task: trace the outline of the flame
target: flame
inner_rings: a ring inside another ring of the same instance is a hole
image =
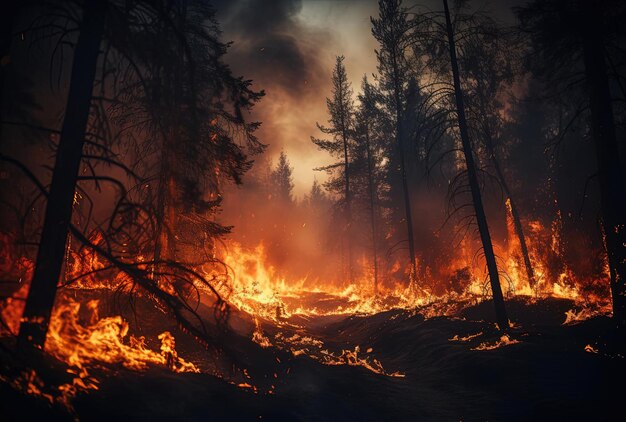
[[[272,346],[271,342],[270,342],[269,338],[264,335],[260,325],[259,321],[256,317],[255,320],[255,329],[253,333],[252,340],[259,345],[264,348],[268,348]]]
[[[493,342],[484,342],[480,344],[476,347],[471,349],[474,350],[483,351],[488,350],[492,350],[506,346],[520,343],[520,341],[510,338],[509,334],[503,334],[497,341]]]
[[[397,371],[393,372],[386,371],[380,361],[370,355],[374,349],[367,348],[364,357],[361,353],[361,347],[357,345],[353,350],[349,349],[342,349],[337,353],[330,352],[325,345],[323,341],[310,335],[304,335],[296,334],[286,337],[283,333],[279,332],[274,337],[276,347],[280,349],[288,351],[294,356],[298,356],[305,355],[323,364],[332,366],[339,365],[359,366],[377,374],[392,377],[406,377],[403,373]]]
[[[483,335],[482,331],[475,334],[471,334],[460,338],[458,334],[448,340],[448,341],[455,342],[468,342],[474,339]]]
[[[314,316],[319,315],[358,314],[373,314],[395,308],[407,308],[432,303],[430,296],[423,292],[417,291],[413,286],[405,287],[396,285],[391,288],[380,286],[376,293],[373,285],[366,276],[354,284],[344,287],[305,278],[291,281],[279,273],[276,268],[268,263],[264,245],[260,244],[251,249],[246,249],[236,242],[228,242],[220,258],[227,268],[228,276],[224,278],[224,273],[218,268],[205,269],[206,278],[220,280],[217,286],[218,291],[236,308],[251,315],[280,324],[294,315]]]
[[[64,277],[65,281],[60,283],[60,286],[68,286],[74,289],[89,290],[104,289],[122,291],[129,291],[133,283],[124,272],[117,272],[114,277],[104,271],[110,268],[107,263],[102,261],[95,251],[86,248],[82,248],[77,251],[72,250],[68,244],[66,267]],[[103,243],[103,235],[99,232],[95,232],[90,238],[90,242],[97,245]],[[144,259],[140,256],[136,260],[140,262]]]
[[[476,240],[464,239],[439,268],[431,268],[418,259],[420,279],[410,283],[407,266],[398,259],[379,266],[379,283],[374,287],[372,263],[366,256],[358,256],[359,276],[351,285],[341,280],[321,280],[310,277],[291,278],[271,263],[263,242],[249,249],[234,241],[226,241],[223,248],[214,252],[224,266],[208,263],[196,269],[213,282],[216,289],[234,308],[249,315],[255,324],[250,339],[261,347],[288,351],[294,356],[304,355],[323,364],[360,366],[380,375],[402,377],[403,373],[386,371],[380,361],[373,356],[371,348],[361,345],[331,351],[323,340],[306,333],[306,328],[297,326],[295,317],[309,317],[352,314],[371,315],[395,309],[421,314],[425,318],[456,315],[464,307],[489,298],[490,286]],[[72,382],[60,386],[55,396],[46,392],[36,373],[23,373],[19,381],[29,393],[65,403],[80,392],[98,389],[98,380],[90,374],[95,366],[120,365],[131,370],[142,371],[152,365],[164,366],[175,372],[199,372],[196,366],[178,356],[173,335],[167,331],[157,336],[162,345],[158,351],[149,348],[144,337],[135,337],[129,334],[129,324],[120,316],[99,318],[97,299],[82,304],[60,294],[54,309],[45,348],[51,355],[68,364],[74,376]],[[513,224],[510,202],[507,202],[507,240],[494,243],[504,294],[509,298],[514,295],[528,297],[529,301],[551,297],[571,300],[575,305],[564,314],[564,324],[574,324],[598,315],[611,314],[608,264],[604,261],[602,274],[586,280],[580,277],[567,265],[560,212],[548,226],[537,220],[523,221],[530,261],[537,281],[532,287],[527,279],[519,241]],[[1,235],[0,271],[4,279],[16,280],[14,292],[0,303],[0,314],[4,323],[0,328],[0,335],[16,335],[32,275],[33,263],[10,250],[11,238]],[[86,249],[75,251],[68,248],[64,285],[70,283],[73,289],[123,289],[132,284],[122,275],[112,275],[98,256]],[[490,350],[519,342],[505,334],[495,341],[481,343],[472,350]],[[448,341],[469,342],[480,336],[482,332],[464,337],[455,336]],[[273,336],[263,332],[262,324],[269,323],[277,329]],[[238,385],[257,391],[250,379]],[[102,240],[96,236],[91,240],[97,244]]]
[[[584,348],[585,351],[589,353],[598,354],[599,352],[599,350],[590,344],[587,344]]]
[[[92,300],[83,305],[62,295],[53,311],[45,344],[46,352],[68,365],[67,372],[72,375],[71,381],[57,386],[46,386],[34,370],[25,371],[18,377],[13,380],[3,380],[19,391],[42,398],[50,403],[58,403],[72,412],[72,401],[77,394],[99,389],[99,380],[91,374],[92,368],[98,367],[104,369],[104,365],[120,365],[128,369],[139,371],[145,370],[151,365],[164,366],[175,372],[200,372],[196,365],[179,357],[175,349],[175,340],[171,333],[166,331],[157,337],[161,342],[160,352],[154,351],[147,347],[145,337],[128,336],[129,326],[120,316],[102,318],[98,317],[98,300]],[[23,308],[23,301],[9,303],[3,310],[3,316],[8,313],[13,319],[11,324],[18,324]]]
[[[418,309],[426,318],[454,314],[466,304],[488,299],[491,293],[487,274],[482,260],[476,258],[478,248],[475,242],[464,238],[455,254],[443,268],[434,269],[427,266],[420,268],[424,278],[414,283],[403,284],[388,277],[375,288],[371,269],[374,265],[362,256],[357,261],[362,270],[360,279],[346,286],[333,280],[328,281],[306,278],[290,279],[269,263],[265,247],[262,243],[252,248],[246,248],[234,241],[228,241],[219,256],[229,270],[227,278],[213,269],[204,270],[209,278],[220,279],[218,290],[235,308],[259,318],[281,325],[294,315],[311,316],[347,314],[370,315],[394,309]],[[563,255],[564,245],[561,235],[562,225],[560,212],[547,228],[535,219],[525,222],[526,241],[537,284],[531,286],[526,276],[519,241],[515,232],[509,203],[507,200],[507,242],[494,244],[501,274],[501,281],[506,297],[523,296],[537,299],[550,297],[573,300],[575,307],[565,315],[566,323],[610,313],[610,302],[608,294],[609,276],[607,265],[600,279],[584,280],[577,277],[567,264]],[[400,273],[404,267],[397,261],[389,264],[390,273]]]
[[[3,380],[15,388],[29,394],[40,397],[51,403],[56,402],[71,410],[71,401],[78,393],[98,389],[99,382],[91,373],[94,367],[105,369],[107,365],[120,365],[130,370],[141,371],[152,365],[164,366],[175,372],[200,372],[196,365],[177,356],[173,334],[166,331],[157,336],[161,343],[159,352],[148,348],[145,338],[129,335],[129,324],[120,316],[101,318],[98,313],[99,300],[91,300],[82,304],[65,294],[59,293],[51,317],[44,349],[49,354],[68,365],[67,372],[72,375],[71,381],[57,386],[46,386],[34,370],[27,370],[13,380]],[[26,258],[14,258],[15,251],[3,247],[0,259],[0,270],[7,280],[18,280],[13,285],[18,286],[12,295],[0,302],[0,315],[2,319],[0,336],[16,336],[29,290],[34,264]],[[106,267],[94,255],[83,251],[78,253],[71,252],[65,280],[77,279],[72,284],[73,289],[118,288],[125,280],[119,275],[109,282],[97,276],[97,271]],[[5,246],[10,244],[8,236],[0,236],[0,242]],[[79,278],[82,273],[88,275]]]
[[[329,365],[340,365],[361,366],[375,373],[392,377],[404,378],[405,374],[398,372],[387,373],[380,362],[374,358],[363,357],[359,356],[360,352],[360,348],[357,344],[353,350],[348,350],[344,349],[337,355],[330,353],[325,350],[322,350],[323,359],[322,363]]]
[[[573,325],[584,321],[596,316],[601,315],[610,315],[612,312],[611,306],[609,303],[603,304],[599,306],[589,305],[585,303],[583,306],[578,309],[572,309],[568,310],[565,314],[566,318],[562,325]]]
[[[55,306],[45,345],[45,350],[52,355],[80,371],[98,363],[115,364],[120,364],[126,368],[139,371],[144,370],[151,364],[165,366],[176,372],[199,372],[198,368],[193,364],[184,360],[176,355],[174,337],[167,331],[157,336],[161,342],[160,353],[152,350],[146,346],[144,337],[128,336],[129,327],[127,322],[123,320],[121,316],[98,318],[98,300],[91,300],[83,307],[80,303],[68,298],[60,304]],[[79,312],[81,308],[87,311],[88,317],[79,318]],[[87,323],[81,323],[80,319],[87,319]]]

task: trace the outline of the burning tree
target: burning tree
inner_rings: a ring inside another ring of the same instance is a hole
[[[253,134],[259,123],[247,123],[243,115],[263,94],[250,90],[250,82],[234,77],[228,67],[222,63],[222,57],[226,54],[227,46],[218,40],[219,31],[213,17],[214,11],[204,3],[172,3],[162,8],[163,20],[172,24],[157,24],[134,35],[136,39],[128,53],[142,72],[141,77],[122,94],[115,118],[120,122],[132,149],[143,169],[149,176],[150,188],[145,199],[149,203],[156,203],[156,230],[154,242],[154,262],[163,259],[189,259],[190,255],[204,252],[211,257],[213,253],[213,239],[227,233],[229,229],[216,223],[212,217],[218,210],[221,201],[220,188],[225,179],[241,184],[241,175],[252,166],[245,152],[254,154],[262,151],[264,147]],[[203,235],[204,251],[196,249],[198,229]],[[137,144],[134,140],[143,136],[147,139]]]
[[[484,209],[473,156],[473,147],[469,138],[463,99],[463,92],[461,88],[454,36],[447,0],[444,0],[444,5],[452,71],[457,115],[461,140],[466,163],[468,181],[471,193],[475,216],[487,264],[493,299],[496,311],[496,318],[499,328],[503,330],[509,327],[508,317],[505,308],[499,277],[499,271],[496,261],[488,225]]]
[[[507,180],[501,157],[505,156],[507,147],[504,137],[504,131],[507,124],[504,109],[513,84],[518,73],[517,64],[520,60],[513,52],[518,50],[512,36],[487,16],[475,16],[478,22],[471,24],[479,29],[464,37],[459,60],[464,70],[464,88],[468,105],[469,125],[473,138],[480,142],[485,161],[489,162],[495,177],[505,196],[506,211],[510,212],[513,224],[514,233],[518,240],[526,275],[530,289],[535,288],[537,281],[530,257],[527,239],[524,230],[519,205]]]
[[[65,247],[69,230],[73,203],[87,124],[100,44],[104,31],[106,2],[98,0],[92,0],[85,3],[83,18],[83,26],[76,47],[72,70],[72,79],[69,90],[66,113],[57,153],[56,161],[46,205],[45,218],[29,294],[24,311],[20,328],[19,340],[23,348],[29,346],[42,349],[44,344],[63,263]]]
[[[592,139],[596,150],[597,174],[600,190],[600,204],[604,242],[608,258],[614,317],[617,327],[626,327],[626,190],[624,183],[624,170],[620,157],[620,148],[617,140],[614,113],[617,107],[614,102],[615,97],[623,101],[626,95],[622,87],[623,75],[618,71],[623,60],[623,51],[617,46],[625,39],[620,23],[626,12],[623,4],[619,2],[606,2],[601,4],[591,1],[569,2],[556,0],[547,2],[534,2],[516,10],[521,23],[520,30],[528,36],[531,47],[527,56],[527,62],[534,74],[543,80],[552,100],[562,109],[569,110],[572,103],[581,105],[570,113],[571,117],[560,137],[582,116],[588,117]],[[586,96],[586,101],[577,101],[582,96]],[[617,88],[612,87],[613,82],[617,83]]]
[[[373,270],[374,292],[378,292],[379,280],[379,259],[381,239],[381,210],[379,202],[381,186],[384,182],[384,178],[382,162],[384,158],[384,147],[386,123],[381,106],[382,97],[375,87],[368,82],[367,77],[364,76],[360,92],[358,96],[359,106],[355,116],[355,137],[357,141],[355,171],[362,176],[363,183],[356,184],[362,186],[358,193],[368,213],[367,220],[371,229],[371,235]]]
[[[407,107],[407,99],[408,85],[411,78],[414,74],[413,64],[410,54],[411,43],[410,26],[407,9],[401,6],[401,1],[397,0],[387,1],[379,0],[379,17],[371,19],[373,37],[381,44],[377,54],[380,89],[385,96],[384,104],[392,123],[393,131],[393,138],[389,144],[389,170],[388,174],[391,198],[393,205],[392,210],[396,221],[406,221],[408,248],[411,272],[410,277],[410,285],[415,284],[417,277],[417,271],[414,234],[407,166],[406,148],[407,140],[407,129],[403,123]],[[404,212],[399,211],[396,204],[404,204]]]
[[[51,4],[35,11],[41,13],[34,28],[54,28],[81,25],[75,49],[64,120],[58,143],[51,184],[49,190],[18,160],[3,154],[2,160],[22,170],[47,200],[42,232],[33,276],[19,337],[21,346],[39,349],[43,347],[59,280],[66,256],[68,232],[84,247],[92,250],[108,264],[96,269],[86,268],[88,274],[118,268],[169,311],[185,329],[207,343],[213,341],[189,296],[199,298],[198,287],[215,294],[218,320],[227,314],[225,304],[211,283],[189,266],[174,260],[198,261],[194,256],[178,257],[175,248],[165,260],[159,252],[165,212],[176,217],[167,221],[167,225],[180,227],[181,220],[188,220],[209,240],[227,230],[210,220],[219,203],[219,180],[234,180],[237,184],[249,165],[245,149],[254,152],[262,148],[252,133],[259,124],[245,122],[244,113],[263,95],[250,90],[250,82],[234,76],[222,60],[227,46],[218,41],[218,30],[212,18],[214,11],[201,2],[136,3],[129,7],[102,0],[87,0],[82,9],[82,20],[75,18],[80,8],[73,4]],[[101,190],[101,184],[111,184],[117,191],[112,209],[103,222],[94,220],[92,195]],[[44,33],[62,46],[78,30]],[[148,189],[152,180],[167,181],[167,187],[155,196]],[[123,173],[120,177],[98,174],[100,167],[121,169]],[[136,163],[125,163],[122,158],[127,150],[138,151]],[[88,213],[80,218],[78,209],[83,201],[90,204]],[[154,250],[154,260],[145,260],[141,255]],[[159,55],[153,48],[159,45]]]
[[[480,176],[485,174],[476,159],[477,144],[470,139],[470,127],[466,118],[465,91],[462,85],[462,78],[457,57],[456,39],[460,38],[469,45],[477,40],[470,35],[489,29],[487,25],[479,25],[474,17],[457,13],[455,25],[453,25],[447,2],[444,0],[444,14],[437,12],[427,12],[417,13],[412,21],[413,35],[412,44],[416,57],[426,57],[427,65],[435,79],[430,85],[432,92],[427,98],[440,104],[440,108],[447,109],[449,114],[456,116],[457,125],[452,125],[450,120],[444,117],[442,122],[447,129],[460,138],[460,148],[454,150],[463,155],[464,169],[456,175],[450,185],[450,197],[453,204],[452,214],[471,209],[463,218],[469,228],[475,222],[481,241],[482,250],[486,263],[491,290],[496,311],[496,320],[501,330],[509,327],[500,281],[500,271],[497,263],[482,196]],[[459,196],[465,197],[460,205],[456,203]],[[475,114],[482,114],[485,110],[477,109]],[[449,102],[450,95],[454,98],[454,102]],[[464,43],[463,52],[468,51]]]

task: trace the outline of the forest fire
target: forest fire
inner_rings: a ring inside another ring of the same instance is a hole
[[[429,293],[427,289],[415,290],[412,285],[379,285],[376,291],[367,276],[344,288],[339,284],[306,279],[289,280],[270,264],[263,244],[248,250],[235,241],[224,243],[221,265],[205,264],[200,267],[208,278],[220,281],[214,286],[230,305],[254,319],[251,340],[262,347],[286,351],[295,357],[305,356],[325,365],[360,366],[376,374],[393,377],[406,377],[401,371],[387,372],[380,361],[371,355],[372,349],[361,345],[331,353],[322,340],[312,335],[284,334],[280,327],[294,328],[294,317],[316,317],[348,315],[372,315],[394,310],[405,310],[419,313],[426,318],[445,316],[454,317],[465,307],[489,299],[484,280],[484,270],[478,266],[466,268],[469,242],[459,249],[459,255],[446,270],[438,269],[437,273],[464,274],[459,283],[438,294]],[[153,365],[165,367],[175,372],[201,372],[196,365],[178,356],[172,334],[166,330],[157,337],[161,344],[159,352],[148,348],[145,337],[136,337],[129,333],[129,324],[120,316],[98,317],[99,300],[84,300],[80,303],[71,297],[82,291],[113,290],[131,292],[129,280],[120,273],[112,281],[99,273],[107,274],[107,265],[92,252],[67,250],[67,281],[61,283],[68,291],[59,296],[53,312],[45,346],[48,353],[68,365],[67,372],[74,375],[71,382],[58,386],[55,393],[46,388],[35,372],[25,373],[13,382],[16,388],[70,408],[75,395],[98,389],[98,378],[92,375],[93,369],[119,365],[132,371],[142,371]],[[606,285],[607,281],[578,281],[566,267],[557,272],[550,267],[551,254],[558,255],[562,247],[557,222],[546,229],[538,222],[530,222],[529,227],[534,239],[549,239],[547,251],[530,244],[530,255],[537,275],[537,283],[532,288],[520,270],[519,245],[510,241],[504,248],[496,245],[503,258],[502,270],[508,283],[507,297],[520,296],[529,302],[552,297],[571,300],[573,307],[565,312],[563,324],[577,323],[602,315],[610,315],[611,311],[605,288],[595,292],[590,286]],[[9,253],[4,261],[15,275],[20,274],[20,288],[4,302],[1,309],[6,334],[13,335],[17,332],[34,264],[25,258],[16,258]],[[507,334],[494,340],[481,342],[470,350],[487,351],[520,342]],[[482,332],[459,338],[457,334],[450,341],[467,342],[484,336]],[[240,388],[258,390],[250,381],[237,384]],[[262,330],[269,324],[279,329],[271,335]],[[9,246],[11,236],[3,236],[3,242]],[[586,346],[584,350],[598,350]]]
[[[421,308],[427,317],[449,315],[465,303],[472,303],[489,298],[489,289],[485,281],[485,271],[479,261],[468,257],[474,255],[477,245],[465,241],[446,269],[437,269],[437,274],[447,274],[451,279],[449,286],[445,291],[438,285],[433,286],[433,293],[426,287],[417,290],[411,285],[393,283],[388,287],[383,281],[376,292],[370,278],[366,277],[351,284],[307,278],[289,280],[269,263],[265,247],[261,244],[252,249],[246,249],[236,242],[226,242],[222,259],[226,267],[228,276],[220,282],[218,288],[232,305],[249,314],[278,323],[288,320],[292,315],[373,314],[393,309],[412,309]],[[529,252],[536,276],[536,283],[532,287],[523,273],[518,242],[510,232],[509,241],[503,246],[494,244],[502,263],[500,267],[506,284],[506,297],[525,296],[530,300],[542,298],[558,298],[572,300],[578,309],[567,310],[565,324],[583,320],[599,315],[610,315],[610,301],[607,289],[609,277],[607,264],[600,279],[579,279],[565,264],[561,252],[563,248],[558,219],[547,229],[537,221],[528,222],[528,231],[537,242],[530,244]],[[461,303],[455,307],[445,306],[451,302]],[[425,268],[422,273],[431,273],[430,268]],[[372,266],[365,260],[363,268]]]
[[[95,369],[113,365],[119,365],[130,370],[139,371],[147,369],[149,365],[158,365],[166,367],[175,372],[199,372],[198,368],[192,363],[185,361],[176,354],[174,337],[167,330],[158,336],[161,344],[159,353],[148,348],[143,337],[128,336],[129,325],[120,316],[100,318],[98,314],[98,300],[91,300],[82,304],[63,294],[55,306],[45,344],[47,353],[68,365],[67,373],[72,375],[71,382],[57,386],[54,392],[43,393],[50,390],[38,377],[34,370],[25,373],[11,382],[15,388],[43,398],[52,403],[56,402],[71,410],[72,406],[71,402],[78,394],[98,389],[99,380],[90,373]],[[1,309],[4,326],[0,334],[11,335],[16,332],[23,310],[23,302],[28,290],[28,281],[24,281],[19,291],[11,298],[6,300]],[[83,285],[79,289],[92,289],[98,287]]]
[[[434,420],[609,420],[622,413],[620,384],[626,376],[626,172],[624,164],[626,121],[624,3],[615,1],[518,0],[486,6],[473,1],[427,0],[424,6],[409,0],[367,0],[363,2],[154,0],[7,1],[0,11],[0,420]]]
[[[271,336],[263,332],[263,324],[272,324],[277,327],[293,325],[290,321],[293,316],[372,315],[396,309],[416,311],[428,318],[457,315],[462,308],[490,298],[485,292],[484,271],[479,267],[468,270],[463,291],[455,286],[439,295],[429,294],[425,289],[416,291],[409,285],[379,286],[377,293],[365,278],[345,288],[315,280],[288,280],[270,264],[263,245],[247,250],[234,241],[224,245],[222,261],[227,269],[225,274],[222,265],[206,264],[201,267],[209,278],[221,280],[215,287],[230,305],[254,318],[253,341],[263,347],[289,351],[294,356],[305,355],[325,365],[361,366],[377,374],[404,377],[399,371],[388,373],[378,359],[368,356],[372,348],[362,353],[363,346],[356,345],[353,350],[345,349],[335,353],[328,351],[321,339],[299,334],[286,335],[279,331]],[[120,316],[98,317],[98,300],[76,301],[68,294],[61,294],[55,306],[45,346],[47,352],[69,366],[68,372],[76,374],[71,384],[59,387],[60,396],[56,400],[69,404],[76,393],[98,389],[98,379],[90,375],[91,368],[101,365],[119,365],[130,370],[141,371],[152,365],[163,366],[175,372],[199,372],[199,367],[177,356],[173,335],[166,331],[159,335],[160,351],[154,351],[146,345],[145,338],[129,335],[129,324]],[[600,292],[590,293],[589,284],[603,284],[599,282],[578,282],[566,268],[560,274],[550,269],[548,263],[540,260],[547,254],[531,245],[530,252],[537,276],[537,284],[531,288],[519,269],[519,244],[511,241],[503,251],[504,270],[508,284],[507,297],[515,295],[526,297],[528,301],[551,297],[571,300],[574,307],[565,312],[563,324],[577,323],[600,315],[610,315],[610,303]],[[84,252],[68,254],[67,289],[72,292],[119,289],[129,282],[122,275],[112,282],[97,274],[107,266],[94,254]],[[24,302],[27,295],[33,264],[24,258],[18,259],[8,256],[5,263],[16,262],[23,279],[18,290],[2,305],[2,316],[8,334],[17,332]],[[537,222],[530,223],[534,238],[550,238],[549,253],[558,254],[561,247],[557,223],[546,230]],[[471,350],[490,350],[519,342],[506,335],[495,341],[481,343]],[[456,265],[463,265],[468,251],[460,249],[459,256],[447,271],[451,274],[460,272]],[[36,374],[23,379],[28,389],[34,389]],[[464,342],[482,336],[483,332],[450,340]],[[8,244],[10,237],[4,236],[4,242]],[[211,265],[215,271],[206,271]],[[245,388],[251,384],[239,383]]]

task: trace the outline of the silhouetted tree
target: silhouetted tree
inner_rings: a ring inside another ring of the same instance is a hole
[[[391,200],[395,202],[404,204],[404,217],[406,224],[411,274],[411,286],[416,281],[417,273],[413,223],[407,172],[407,159],[405,155],[407,132],[403,124],[403,119],[406,108],[406,92],[411,73],[411,62],[409,58],[409,53],[411,45],[410,26],[407,9],[401,6],[401,0],[379,0],[379,18],[371,18],[373,35],[380,45],[380,49],[376,51],[378,66],[380,89],[387,97],[386,105],[393,121],[393,136],[395,143],[389,166],[391,179],[390,186],[392,191]],[[399,178],[401,182],[401,195],[395,194],[398,184],[394,181]]]
[[[174,316],[181,325],[205,342],[210,342],[208,332],[195,307],[188,302],[190,289],[180,289],[199,282],[216,296],[216,320],[227,316],[227,307],[211,284],[188,266],[158,256],[151,262],[140,257],[154,242],[160,207],[152,202],[153,196],[143,197],[154,174],[140,175],[135,172],[153,158],[148,147],[156,140],[168,139],[166,151],[174,160],[167,180],[174,185],[173,196],[180,238],[199,238],[198,233],[212,239],[228,229],[212,221],[212,214],[221,200],[219,185],[227,180],[240,184],[242,174],[251,166],[245,152],[259,151],[263,147],[253,134],[259,123],[247,123],[242,115],[263,95],[250,89],[251,82],[234,76],[221,59],[227,46],[219,42],[212,9],[203,2],[140,2],[121,5],[103,0],[87,0],[83,6],[83,19],[75,50],[67,103],[59,144],[55,145],[56,159],[49,191],[26,167],[13,158],[1,155],[0,159],[17,167],[34,183],[47,202],[34,274],[19,336],[20,346],[42,348],[64,259],[68,229],[82,247],[89,249],[127,275]],[[103,221],[94,222],[93,204],[83,186],[91,182],[99,192],[101,183],[110,183],[116,190],[112,213]],[[41,27],[55,26],[55,19],[74,21],[79,9],[75,3],[53,3],[51,14],[44,7]],[[123,170],[129,181],[96,173],[97,162]],[[123,164],[117,151],[134,149],[142,166]],[[90,204],[89,210],[77,227],[81,199],[86,197]],[[171,59],[170,66],[180,65],[179,80],[173,81],[171,69],[161,61]],[[61,31],[57,42],[63,45],[72,31]],[[104,236],[100,243],[90,240],[95,232]],[[159,56],[151,47],[163,40]],[[203,262],[215,262],[215,257],[207,256]],[[147,19],[155,25],[137,24]],[[152,267],[152,278],[145,266]]]
[[[70,226],[73,202],[89,113],[99,51],[104,28],[106,5],[105,0],[85,0],[81,30],[74,55],[68,98],[50,189],[47,200],[44,223],[29,293],[22,319],[18,340],[21,347],[42,349],[44,344],[53,305],[64,259],[65,246]]]
[[[327,98],[327,107],[330,118],[328,127],[317,124],[320,131],[325,134],[329,135],[333,138],[329,140],[313,138],[312,140],[319,148],[328,152],[333,156],[342,158],[342,162],[318,169],[338,173],[335,179],[331,179],[326,185],[333,192],[339,191],[339,185],[343,193],[343,211],[345,239],[347,246],[349,282],[352,283],[354,278],[352,242],[352,212],[351,208],[352,196],[351,187],[350,152],[352,148],[351,133],[353,129],[354,110],[351,85],[348,80],[344,64],[344,56],[338,56],[332,75],[332,98]]]
[[[290,164],[285,152],[281,151],[278,162],[272,172],[271,177],[275,199],[276,199],[285,203],[289,203],[293,202],[293,197],[292,197],[294,185],[293,180],[293,168]]]
[[[586,95],[585,105],[574,112],[574,119],[584,115],[588,110],[591,133],[596,152],[597,174],[600,189],[602,224],[610,274],[614,318],[618,327],[626,328],[626,190],[624,171],[617,139],[614,117],[614,94],[611,89],[611,82],[616,81],[619,88],[623,77],[617,70],[615,57],[624,54],[618,46],[624,41],[623,21],[626,14],[626,8],[623,2],[616,1],[596,2],[589,0],[572,1],[553,0],[549,1],[534,1],[516,11],[521,23],[520,29],[529,36],[532,47],[527,58],[533,73],[544,81],[546,89],[562,106],[567,106],[579,95]],[[625,92],[620,87],[622,102]]]
[[[355,119],[355,137],[360,147],[365,153],[364,177],[366,181],[366,193],[369,222],[371,230],[372,254],[374,273],[374,292],[378,292],[379,282],[379,227],[378,186],[380,182],[380,177],[378,168],[380,163],[380,143],[381,139],[380,124],[385,119],[379,107],[381,99],[380,95],[364,76],[358,98],[360,104]]]
[[[217,224],[212,217],[218,209],[221,201],[220,188],[224,181],[241,182],[241,176],[252,166],[246,154],[255,154],[263,151],[264,145],[260,144],[254,134],[259,124],[246,122],[243,116],[264,93],[251,90],[249,81],[235,77],[222,60],[227,51],[227,45],[221,42],[213,8],[202,1],[157,2],[154,25],[143,27],[131,36],[119,37],[119,44],[126,40],[126,53],[140,69],[141,77],[134,89],[127,92],[121,102],[118,119],[128,128],[131,136],[137,137],[136,125],[140,124],[148,140],[140,144],[136,154],[157,183],[147,201],[156,201],[156,227],[154,245],[154,261],[184,257],[185,253],[177,255],[178,247],[197,248],[199,232],[211,255],[213,239],[228,232],[228,228]]]
[[[499,328],[503,330],[509,328],[509,324],[500,283],[499,273],[484,208],[474,160],[473,147],[470,138],[465,113],[463,94],[461,86],[456,51],[454,34],[447,0],[443,0],[445,13],[446,25],[449,47],[458,122],[463,152],[465,158],[468,181],[471,192],[472,202],[487,266],[496,313],[496,320]]]
[[[307,194],[307,199],[310,206],[317,208],[328,205],[329,199],[325,193],[321,184],[320,184],[315,177],[308,195]]]
[[[512,37],[507,34],[488,16],[476,16],[476,22],[471,24],[474,28],[462,41],[463,46],[459,61],[464,69],[462,83],[465,88],[470,129],[473,133],[473,137],[483,146],[486,159],[490,161],[498,182],[504,192],[513,222],[513,229],[519,241],[523,261],[530,287],[535,287],[536,281],[528,250],[527,241],[522,224],[519,207],[507,180],[497,149],[503,146],[502,134],[504,123],[503,111],[504,107],[503,100],[515,77],[514,64],[516,47],[512,42]]]

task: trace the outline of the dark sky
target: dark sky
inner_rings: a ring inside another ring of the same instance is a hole
[[[224,40],[234,42],[226,59],[238,74],[255,81],[255,87],[266,90],[267,95],[257,107],[253,116],[264,123],[259,135],[264,143],[269,144],[268,154],[274,159],[284,148],[294,166],[295,191],[299,196],[308,191],[315,175],[322,180],[324,176],[311,170],[332,160],[309,141],[311,135],[320,136],[314,122],[326,123],[326,97],[330,95],[330,78],[336,55],[344,55],[346,67],[356,95],[363,75],[376,72],[375,41],[371,35],[370,17],[378,14],[377,0],[218,0],[213,2],[217,9]],[[476,2],[476,6],[485,5],[502,21],[512,22],[511,6],[524,1],[501,0],[488,3]],[[441,3],[436,0],[427,0],[419,3],[433,10],[442,9]],[[405,2],[407,6],[415,3]]]

